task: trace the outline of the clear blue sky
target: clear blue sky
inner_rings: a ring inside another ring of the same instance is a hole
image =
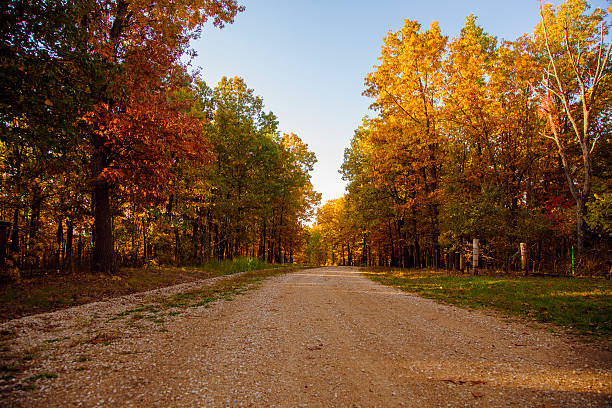
[[[395,31],[401,28],[405,18],[417,20],[425,27],[437,20],[444,35],[456,36],[463,25],[467,15],[474,13],[485,30],[501,39],[512,40],[533,30],[539,19],[539,0],[339,0],[239,0],[247,9],[237,16],[234,23],[221,30],[210,27],[205,28],[202,38],[192,44],[199,56],[192,63],[202,68],[202,76],[210,86],[216,85],[222,76],[238,76],[244,78],[248,86],[264,99],[266,109],[274,112],[279,118],[281,131],[297,133],[319,159],[312,178],[315,189],[322,193],[322,202],[343,196],[345,185],[338,171],[343,160],[343,153],[363,116],[369,113],[370,99],[362,96],[365,77],[377,63],[383,38],[389,30]],[[592,0],[591,6],[603,8],[608,6],[607,0]]]

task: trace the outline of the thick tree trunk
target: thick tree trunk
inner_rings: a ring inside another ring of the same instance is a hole
[[[348,261],[348,265],[351,266],[353,265],[353,261],[352,250],[350,244],[351,243],[347,244]]]
[[[92,192],[92,202],[94,217],[94,226],[93,230],[94,244],[91,269],[96,272],[107,273],[113,273],[118,269],[115,260],[112,229],[110,195],[111,187],[102,174],[110,164],[109,152],[101,135],[94,131],[91,136],[92,152],[92,159],[91,164],[93,185]],[[118,50],[128,11],[129,2],[119,0],[116,5],[115,18],[109,33],[109,40],[113,47],[113,55],[117,58]],[[106,97],[106,89],[98,89],[93,92],[94,99],[99,102],[105,102],[110,110],[114,103]]]
[[[114,253],[111,220],[110,187],[107,181],[103,179],[96,179],[94,182],[92,198],[94,209],[94,234],[95,238],[92,259],[92,271],[110,274],[116,271],[116,266],[114,260]],[[100,175],[100,173],[95,174]]]

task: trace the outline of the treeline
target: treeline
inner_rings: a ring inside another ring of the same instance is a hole
[[[72,2],[4,1],[0,7],[0,80],[3,84],[0,96],[0,264],[16,279],[25,271],[86,269],[109,273],[124,265],[140,265],[146,262],[196,264],[209,259],[247,255],[273,262],[292,262],[306,239],[302,225],[320,198],[313,190],[309,175],[316,157],[296,135],[280,134],[275,115],[264,111],[263,101],[240,78],[224,79],[213,89],[188,71],[189,41],[199,36],[203,24],[210,20],[218,27],[230,22],[242,8],[233,0],[214,0],[161,2],[81,0]]]
[[[349,184],[344,198],[328,202],[319,211],[307,251],[312,262],[356,265],[360,264],[465,269],[471,261],[473,238],[480,239],[480,266],[496,270],[518,270],[520,265],[519,243],[526,243],[530,271],[568,273],[575,269],[590,273],[605,273],[610,267],[612,190],[610,180],[612,160],[611,123],[612,92],[608,12],[599,9],[591,10],[585,1],[569,0],[557,9],[547,4],[542,11],[543,19],[533,33],[511,42],[498,40],[478,26],[475,16],[469,16],[459,35],[453,39],[442,35],[436,22],[425,31],[416,21],[406,20],[402,30],[389,33],[384,41],[379,65],[367,77],[365,95],[372,97],[377,117],[364,119],[346,150],[341,172]]]

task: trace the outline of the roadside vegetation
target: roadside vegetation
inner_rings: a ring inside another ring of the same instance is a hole
[[[115,316],[112,320],[127,318],[133,321],[141,319],[147,319],[157,323],[162,323],[164,316],[173,317],[182,313],[182,309],[203,306],[208,307],[209,303],[219,300],[231,301],[236,296],[255,288],[262,280],[272,277],[307,268],[303,266],[285,266],[272,268],[249,270],[242,274],[218,281],[213,284],[167,296],[162,296],[136,308],[124,311]]]
[[[232,260],[210,261],[200,266],[194,267],[151,266],[143,268],[125,268],[113,275],[88,273],[70,274],[49,274],[19,283],[10,282],[0,285],[0,321],[38,313],[46,312],[96,301],[103,299],[135,293],[197,280],[249,271],[271,268],[287,269],[287,265],[269,264],[257,259],[241,257]]]
[[[464,307],[493,309],[509,316],[517,316],[564,327],[574,333],[592,338],[612,339],[612,282],[600,277],[539,277],[493,276],[469,276],[449,275],[444,271],[371,269],[364,273],[374,281],[425,297]]]

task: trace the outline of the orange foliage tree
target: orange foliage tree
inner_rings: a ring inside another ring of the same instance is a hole
[[[90,136],[86,143],[91,170],[94,229],[93,270],[109,272],[116,268],[114,261],[111,216],[111,195],[115,186],[127,183],[135,187],[143,198],[152,201],[158,198],[160,191],[155,186],[167,181],[171,164],[177,157],[186,155],[194,158],[205,159],[209,150],[202,136],[199,122],[186,114],[185,106],[173,96],[190,81],[179,62],[190,40],[198,35],[201,25],[211,18],[218,27],[230,22],[241,9],[234,0],[167,1],[97,1],[80,22],[86,27],[91,51],[101,56],[108,65],[102,70],[94,70],[91,74],[97,86],[93,87],[94,110],[86,116]],[[95,78],[101,75],[107,80]]]

